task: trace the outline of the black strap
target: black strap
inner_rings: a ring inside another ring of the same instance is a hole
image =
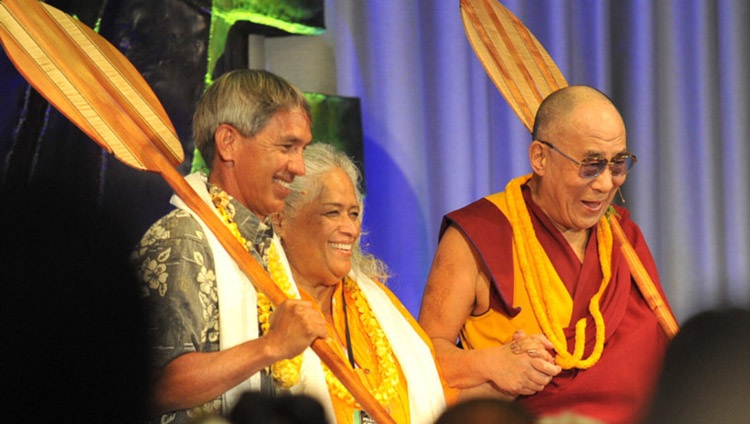
[[[349,326],[348,322],[348,318],[345,292],[343,282],[342,285],[342,302],[345,321],[345,331],[346,345],[348,357],[350,363],[353,369],[356,368],[352,346]]]

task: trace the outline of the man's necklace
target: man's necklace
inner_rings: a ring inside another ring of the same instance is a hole
[[[281,388],[288,389],[299,382],[302,362],[302,354],[293,358],[280,360],[271,365],[271,374]],[[272,242],[268,252],[268,270],[272,280],[289,298],[298,298],[281,263],[280,256]],[[224,223],[235,237],[246,249],[250,247],[246,239],[242,236],[236,223],[227,210],[230,200],[228,194],[222,190],[211,190],[212,201]],[[257,291],[257,304],[258,320],[262,334],[266,334],[270,326],[270,318],[272,307],[270,300],[262,292]]]

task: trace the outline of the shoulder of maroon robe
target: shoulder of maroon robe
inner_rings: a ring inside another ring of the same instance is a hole
[[[491,282],[494,289],[491,298],[491,307],[513,317],[517,315],[521,309],[513,307],[514,279],[514,273],[512,259],[512,228],[507,218],[495,205],[484,197],[466,206],[445,215],[442,222],[439,237],[440,239],[448,227],[452,225],[461,231],[468,239],[490,273]]]

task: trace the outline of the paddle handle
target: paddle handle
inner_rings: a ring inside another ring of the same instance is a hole
[[[634,249],[625,235],[623,230],[616,218],[610,219],[610,225],[615,236],[621,242],[621,250],[629,266],[632,275],[640,291],[650,308],[654,313],[659,323],[669,338],[672,339],[679,332],[679,327],[671,311],[667,306],[648,273],[643,265]]]

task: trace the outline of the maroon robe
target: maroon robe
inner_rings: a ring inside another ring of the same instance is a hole
[[[584,370],[565,370],[557,376],[540,392],[531,396],[521,396],[516,400],[536,416],[545,416],[568,412],[591,417],[609,423],[635,423],[640,419],[652,393],[668,339],[634,282],[625,259],[621,253],[619,242],[615,239],[613,248],[612,279],[601,300],[600,305],[606,328],[605,346],[600,360],[591,368]],[[486,199],[482,199],[445,216],[440,235],[450,225],[454,225],[467,236],[491,273],[492,289],[491,309],[511,317],[520,312],[513,305],[514,267],[512,256],[512,229],[508,220],[496,206]],[[537,237],[574,300],[571,326],[565,330],[568,340],[569,352],[573,351],[575,322],[584,317],[588,318],[585,359],[591,353],[595,340],[593,319],[588,311],[589,301],[599,288],[602,278],[598,254],[596,231],[591,231],[583,263],[551,221],[531,199],[529,191],[524,185],[523,192]],[[625,208],[615,206],[620,224],[647,271],[665,300],[653,259],[638,226],[629,219],[629,213]]]

